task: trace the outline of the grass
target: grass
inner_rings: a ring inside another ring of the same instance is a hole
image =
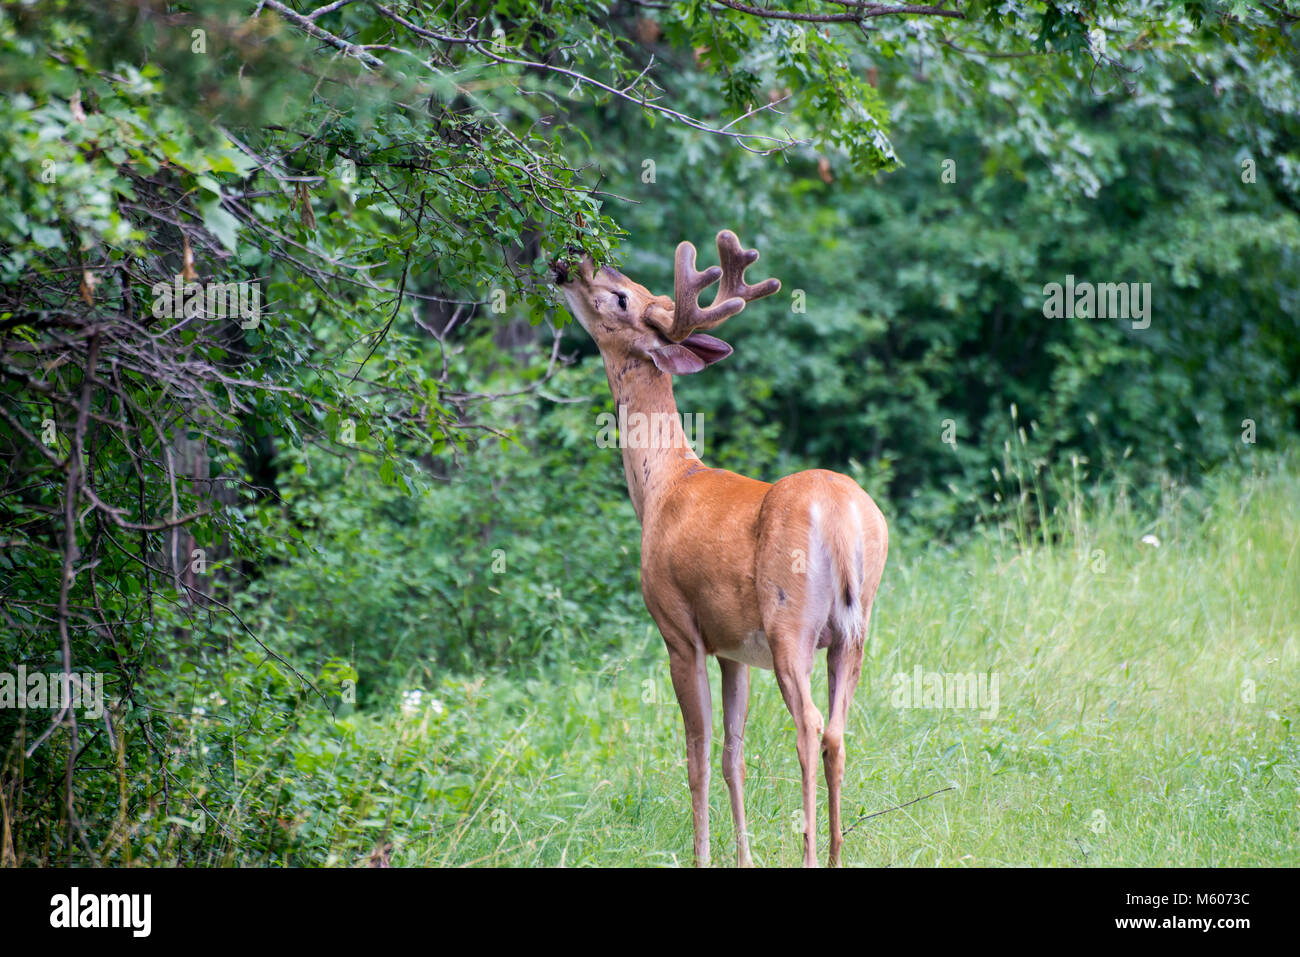
[[[946,788],[953,789],[859,823],[845,841],[845,864],[872,866],[1212,866],[1300,864],[1300,749],[1293,727],[1300,705],[1300,479],[1281,461],[1265,474],[1215,480],[1197,492],[1167,488],[1156,511],[1131,508],[1121,496],[1090,506],[1077,494],[1044,528],[1001,526],[956,549],[895,545],[885,575],[847,737],[846,822]],[[596,669],[558,668],[528,679],[444,680],[436,699],[411,712],[350,718],[355,747],[386,746],[393,782],[381,781],[354,804],[352,821],[370,815],[382,790],[415,788],[409,818],[388,817],[392,862],[399,865],[652,866],[690,863],[691,830],[682,729],[659,636],[650,625]],[[792,726],[770,672],[755,671],[746,744],[748,813],[756,864],[796,866],[801,858],[799,775]],[[986,718],[973,708],[895,708],[894,675],[924,672],[988,674],[998,678],[998,712]],[[721,865],[734,859],[733,826],[720,766],[720,695],[714,666],[714,733],[711,807],[713,860]],[[331,863],[362,863],[371,847],[354,845],[346,819],[337,834]],[[819,853],[824,862],[827,843],[824,783],[819,796]],[[819,701],[825,701],[825,668],[820,659],[813,683]]]
[[[1140,504],[1122,490],[1085,494],[1071,477],[1055,511],[1041,512],[1022,477],[1028,470],[1008,457],[1005,487],[1020,505],[953,547],[895,531],[846,738],[845,820],[859,821],[847,836],[843,861],[860,866],[1212,866],[1300,864],[1300,609],[1300,453],[1210,476],[1194,490],[1159,482]],[[518,660],[514,672],[455,677],[418,664],[405,676],[406,695],[367,697],[336,720],[294,678],[249,649],[181,688],[165,780],[149,765],[130,783],[149,796],[171,787],[165,821],[154,800],[131,806],[125,780],[82,811],[113,819],[99,857],[117,863],[363,866],[384,859],[398,866],[669,866],[690,864],[692,837],[682,728],[661,640],[647,615],[615,652],[595,657],[619,622],[635,621],[624,604],[583,652],[586,664],[562,660],[572,637],[550,645],[553,665]],[[792,723],[770,672],[754,671],[746,746],[751,847],[758,865],[797,866],[802,855],[800,786]],[[921,672],[996,679],[997,708],[899,707],[896,677]],[[713,861],[728,865],[735,855],[732,822],[720,766],[721,696],[714,666]],[[818,843],[823,862],[827,845],[824,784],[820,793]],[[814,674],[814,693],[825,702],[824,658]],[[376,630],[363,615],[353,627]],[[44,852],[23,847],[26,862]]]

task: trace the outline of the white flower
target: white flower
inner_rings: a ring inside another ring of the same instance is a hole
[[[1156,548],[1160,547],[1160,542],[1157,536],[1153,534],[1147,534],[1140,539],[1140,543]]]
[[[403,693],[401,709],[404,714],[413,715],[419,711],[422,703],[423,693],[422,689],[412,689]]]

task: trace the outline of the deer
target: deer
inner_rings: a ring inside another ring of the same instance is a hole
[[[861,674],[867,628],[888,551],[887,521],[870,496],[849,476],[822,469],[801,471],[769,483],[705,465],[686,441],[674,398],[673,376],[694,374],[732,354],[732,346],[706,333],[742,311],[747,304],[780,291],[777,278],[747,284],[744,273],[760,253],[743,249],[735,233],[723,229],[716,238],[720,264],[698,271],[696,247],[684,241],[676,248],[673,297],[657,296],[616,270],[585,255],[553,261],[554,280],[574,318],[596,342],[616,408],[663,424],[650,441],[619,441],[631,504],[642,527],[640,565],[643,600],[667,647],[672,685],[684,724],[696,867],[710,864],[709,791],[713,711],[706,659],[715,656],[720,664],[724,735],[722,770],[728,788],[736,838],[736,866],[752,866],[744,803],[744,734],[748,715],[751,667],[772,670],[796,729],[796,749],[802,773],[803,866],[816,867],[817,752],[821,750],[829,800],[829,865],[839,866],[842,850],[841,789],[845,768],[844,738],[848,712]],[[829,717],[825,722],[812,697],[810,682],[816,651],[827,650]],[[702,308],[698,297],[718,281],[713,303]]]

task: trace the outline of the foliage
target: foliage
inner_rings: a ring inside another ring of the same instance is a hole
[[[631,679],[626,643],[654,652],[635,584],[636,529],[615,457],[590,441],[608,396],[589,341],[570,328],[546,281],[550,260],[578,248],[666,290],[675,242],[734,227],[801,301],[764,302],[735,323],[736,359],[680,389],[683,410],[706,412],[706,459],[766,477],[812,463],[849,470],[914,533],[958,537],[973,523],[1061,536],[1049,517],[1065,493],[1047,474],[1073,460],[1081,482],[1137,491],[1255,453],[1240,437],[1249,418],[1263,446],[1284,446],[1300,425],[1296,260],[1300,183],[1292,4],[977,2],[902,11],[838,4],[528,2],[341,4],[0,2],[0,531],[0,671],[105,675],[108,715],[0,709],[0,862],[352,862],[411,818],[431,813],[459,835],[429,859],[464,860],[469,825],[516,737],[499,724],[532,716],[553,746],[514,754],[515,786],[540,781],[568,733],[602,743],[584,760],[613,760],[607,713],[585,714],[547,684]],[[1152,283],[1152,326],[1042,317],[1043,286],[1066,275]],[[258,309],[225,315],[165,295],[189,283],[255,292]],[[412,726],[383,711],[411,681],[439,696],[447,712]],[[381,795],[366,782],[399,765],[412,773]],[[494,727],[476,738],[468,716],[481,708]]]
[[[1087,492],[1066,470],[1051,478],[1062,492],[1047,544],[1030,530],[1040,519],[1026,512],[984,529],[960,547],[909,539],[895,547],[847,736],[846,813],[850,822],[949,787],[904,813],[887,813],[850,831],[845,858],[850,865],[1268,866],[1294,864],[1294,797],[1300,781],[1294,634],[1300,623],[1299,510],[1295,458],[1264,455],[1247,468],[1225,469],[1198,489],[1169,482],[1138,495]],[[337,865],[671,866],[688,863],[691,823],[683,798],[684,738],[658,639],[649,627],[622,632],[577,660],[546,659],[468,679],[411,654],[393,663],[392,682],[331,713],[294,692],[293,678],[265,661],[212,654],[171,679],[171,756],[176,776],[169,816],[143,798],[158,785],[155,767],[128,767],[129,798],[109,859],[121,863]],[[758,673],[746,736],[748,809],[757,862],[792,866],[800,861],[798,770],[789,720],[772,677]],[[992,674],[999,678],[997,712],[896,707],[897,679],[919,667],[928,672]],[[715,859],[724,863],[732,853],[727,792],[716,776],[711,797]],[[317,678],[335,697],[353,672],[326,667]],[[304,583],[300,603],[267,582],[284,607],[308,607],[316,595]],[[815,695],[825,696],[824,671],[814,673]]]

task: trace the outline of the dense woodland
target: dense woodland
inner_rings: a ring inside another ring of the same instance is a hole
[[[1296,712],[1296,442],[1300,422],[1300,10],[1296,2],[958,0],[906,9],[840,0],[391,0],[0,1],[0,672],[102,676],[107,711],[0,708],[0,863],[292,864],[672,862],[690,846],[678,720],[664,697],[662,649],[639,595],[636,524],[617,451],[597,446],[598,416],[612,406],[598,353],[551,286],[551,262],[577,248],[668,294],[674,246],[733,228],[784,286],[727,326],[733,357],[676,385],[680,409],[702,415],[704,461],[768,480],[808,466],[847,472],[882,505],[896,536],[878,610],[883,646],[957,648],[938,625],[923,638],[893,631],[977,592],[978,649],[997,647],[992,580],[1012,601],[1043,584],[1043,610],[1074,587],[1043,579],[1065,552],[1104,557],[1118,589],[1143,534],[1256,527],[1263,571],[1223,564],[1209,536],[1197,562],[1124,599],[1156,642],[1173,620],[1190,646],[1215,629],[1212,596],[1198,620],[1177,588],[1197,579],[1222,586],[1224,620],[1241,621],[1251,594],[1281,596],[1251,655],[1276,662],[1270,724],[1225,730],[1206,780],[1268,796],[1216,839],[1258,860],[1295,862]],[[1048,285],[1139,283],[1146,312],[1048,314]],[[988,760],[1050,779],[1036,717],[1009,709],[1000,744],[981,737]],[[961,855],[905,836],[872,839],[870,862],[927,863]],[[660,794],[615,773],[638,726],[653,728],[641,764],[668,764]],[[913,763],[860,798],[881,807],[933,789]],[[1070,765],[1080,780],[1123,765],[1098,753]],[[1074,821],[1097,862],[1131,862]],[[887,700],[870,720],[875,751],[892,740]],[[794,760],[773,699],[771,748]],[[1238,812],[1212,795],[1197,812],[1222,823]],[[228,290],[225,316],[189,287]],[[590,834],[621,834],[617,855]],[[1217,658],[1234,683],[1236,649]],[[767,808],[782,833],[788,807]],[[645,833],[660,804],[664,830]]]

